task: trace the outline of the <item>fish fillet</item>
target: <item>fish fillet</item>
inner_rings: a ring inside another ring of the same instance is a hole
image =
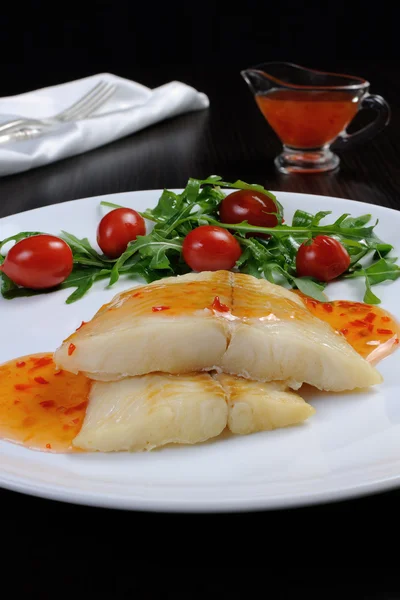
[[[82,428],[74,440],[72,445],[87,450],[96,450],[106,452],[127,450],[136,451],[148,450],[170,443],[195,444],[219,435],[226,428],[228,410],[223,387],[207,373],[198,373],[179,376],[164,374],[154,374],[111,382],[94,382],[91,389],[87,411]]]
[[[260,431],[265,431],[301,423],[315,413],[315,409],[304,401],[301,397],[289,390],[285,382],[272,382],[266,383],[249,380],[226,374],[219,374],[215,376],[226,392],[229,412],[227,425],[231,432],[237,434],[248,434]]]
[[[348,344],[344,337],[337,333],[327,324],[310,313],[296,294],[284,288],[248,275],[223,271],[216,271],[170,278],[123,292],[99,310],[92,320],[69,337],[54,354],[57,366],[72,372],[83,372],[93,379],[110,380],[158,371],[174,374],[180,373],[216,370],[260,381],[289,381],[291,387],[297,388],[304,382],[323,390],[340,391],[373,385],[382,382],[380,374]]]
[[[86,416],[81,430],[73,442],[74,446],[87,450],[108,452],[129,450],[134,451],[148,450],[170,443],[193,444],[218,436],[228,426],[233,433],[245,434],[300,423],[314,413],[314,409],[295,394],[286,392],[284,383],[259,383],[227,375],[218,375],[214,378],[206,373],[179,375],[153,374],[129,378],[113,382],[96,382],[92,384]]]

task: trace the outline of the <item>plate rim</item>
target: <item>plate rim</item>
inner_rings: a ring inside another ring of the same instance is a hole
[[[27,210],[23,210],[0,217],[0,223],[15,216],[26,215],[60,206],[70,205],[100,198],[113,197],[124,195],[147,193],[161,193],[166,189],[180,194],[184,188],[169,187],[167,188],[158,188],[134,190],[128,190],[120,192],[116,192],[82,197],[42,206]],[[288,196],[292,195],[317,198],[323,198],[329,200],[348,202],[365,206],[370,206],[385,212],[390,212],[398,215],[400,211],[396,209],[349,198],[304,192],[294,192],[282,190],[267,190],[277,196],[282,194]],[[229,193],[239,190],[236,188],[220,188],[224,191]]]
[[[255,512],[291,509],[345,501],[385,492],[395,489],[400,485],[400,475],[378,479],[371,482],[361,483],[354,487],[344,485],[341,489],[320,491],[309,496],[309,492],[296,493],[295,497],[285,496],[273,496],[254,499],[245,498],[237,501],[233,500],[228,501],[208,500],[199,502],[187,499],[166,502],[161,499],[147,498],[143,501],[125,496],[104,493],[100,496],[93,494],[69,489],[59,485],[51,486],[47,484],[38,485],[15,482],[11,479],[5,480],[0,476],[0,487],[12,491],[35,497],[78,505],[144,512],[187,513],[207,514],[212,513]]]

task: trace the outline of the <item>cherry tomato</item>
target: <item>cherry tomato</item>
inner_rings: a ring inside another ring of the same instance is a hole
[[[299,247],[296,258],[296,268],[298,276],[308,276],[313,277],[321,281],[327,282],[336,278],[347,270],[350,264],[350,257],[348,253],[341,243],[333,238],[323,235],[319,235],[314,238],[310,244],[303,244]]]
[[[274,201],[269,197],[263,193],[250,190],[240,190],[228,195],[222,200],[219,210],[221,222],[229,224],[236,224],[246,220],[251,225],[263,227],[274,227],[279,223],[276,214],[278,209]]]
[[[0,268],[14,283],[21,286],[34,289],[44,289],[54,287],[61,283],[70,275],[73,265],[73,254],[67,243],[60,238],[50,235],[42,234],[23,239],[14,245],[8,252],[4,262]]]
[[[97,231],[97,242],[104,254],[110,258],[117,258],[123,254],[127,247],[128,243],[134,240],[140,235],[145,235],[146,231],[145,221],[135,210],[127,208],[117,208],[104,216],[100,222]]]
[[[232,268],[241,255],[241,248],[237,240],[226,230],[217,226],[205,225],[192,230],[185,238],[183,244],[183,256],[186,263],[195,271],[205,271],[228,270]]]

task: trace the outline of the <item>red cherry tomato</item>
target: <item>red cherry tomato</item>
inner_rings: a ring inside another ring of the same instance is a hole
[[[205,271],[228,270],[232,268],[241,255],[241,248],[237,240],[226,230],[217,226],[205,225],[192,230],[185,238],[183,244],[183,257],[186,263],[195,271]]]
[[[127,208],[117,208],[104,216],[100,221],[97,232],[97,242],[104,254],[110,258],[117,258],[123,254],[127,247],[128,243],[134,240],[140,235],[145,235],[146,231],[145,222],[143,218],[135,210]]]
[[[317,235],[309,245],[303,244],[299,247],[296,258],[296,268],[298,277],[309,276],[321,281],[327,282],[336,278],[347,270],[350,264],[350,257],[348,253],[341,243],[333,238],[323,235]]]
[[[221,222],[229,224],[236,224],[246,220],[251,225],[263,227],[274,227],[279,223],[276,215],[278,209],[274,201],[269,197],[263,193],[250,190],[240,190],[228,195],[222,200],[219,210]]]
[[[35,289],[44,289],[56,286],[64,281],[72,271],[73,263],[72,251],[66,242],[55,236],[42,234],[23,239],[14,245],[9,251],[0,269],[16,284],[25,287]]]

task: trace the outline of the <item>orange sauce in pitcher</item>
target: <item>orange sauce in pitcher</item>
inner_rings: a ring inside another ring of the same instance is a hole
[[[314,91],[303,91],[282,89],[270,92],[264,95],[258,94],[255,98],[259,108],[266,119],[281,140],[283,144],[295,148],[319,148],[333,141],[347,126],[355,115],[358,109],[359,98],[350,92]]]

